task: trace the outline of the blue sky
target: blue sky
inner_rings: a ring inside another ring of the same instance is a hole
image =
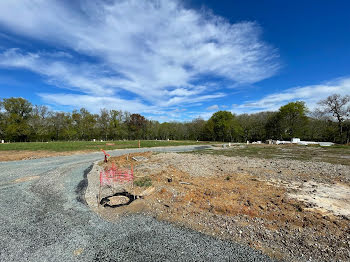
[[[187,121],[199,116],[207,119],[216,110],[229,110],[236,114],[273,110],[291,101],[304,100],[311,110],[316,107],[318,101],[334,93],[350,94],[350,21],[348,17],[350,1],[261,1],[167,0],[147,1],[131,0],[107,1],[0,0],[0,97],[22,96],[35,104],[44,104],[55,110],[69,111],[83,107],[97,114],[101,108],[124,110],[134,113],[141,113],[149,118],[161,121]]]

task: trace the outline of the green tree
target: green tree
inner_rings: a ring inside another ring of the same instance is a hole
[[[205,123],[204,130],[204,140],[211,141],[216,141],[217,139],[217,135],[215,134],[214,127],[214,123],[212,119],[210,119]]]
[[[47,140],[49,135],[48,128],[48,120],[49,112],[48,107],[44,106],[39,106],[35,105],[33,108],[31,116],[29,120],[29,125],[31,129],[31,140],[34,141],[42,141]]]
[[[108,136],[110,124],[111,118],[109,113],[108,110],[104,109],[101,109],[100,114],[98,117],[97,121],[97,125],[99,137],[100,137],[106,140],[108,139]]]
[[[336,123],[330,120],[323,117],[321,118],[310,117],[307,124],[306,129],[306,133],[304,137],[302,137],[306,140],[315,141],[327,141],[336,142],[337,136],[337,127]]]
[[[148,120],[146,124],[145,138],[151,140],[149,139],[154,139],[159,138],[159,131],[160,125],[158,121],[150,120]]]
[[[74,123],[73,119],[72,114],[66,113],[63,119],[64,123],[64,127],[61,134],[63,136],[59,139],[65,140],[69,140],[71,141],[77,139],[77,132],[75,128],[74,127]]]
[[[11,97],[3,100],[2,104],[5,110],[4,118],[5,120],[5,134],[7,139],[17,141],[27,141],[27,139],[30,134],[30,127],[28,121],[31,115],[32,109],[32,104],[25,99],[21,98],[17,98]]]
[[[79,140],[83,136],[82,123],[82,117],[78,110],[73,110],[71,117],[72,119],[72,128],[76,134],[75,139]]]
[[[132,139],[144,139],[145,130],[146,128],[146,121],[145,117],[139,114],[131,114],[127,124],[128,124],[128,126],[131,140]]]
[[[5,135],[5,115],[2,111],[3,105],[2,99],[0,97],[0,138],[1,140],[4,139]]]
[[[171,131],[172,133],[171,128],[171,124],[167,122],[164,122],[160,124],[159,131],[159,135],[160,139],[165,140],[170,139]]]
[[[271,138],[267,133],[267,125],[270,118],[274,113],[272,112],[259,112],[261,113],[249,114],[244,114],[237,116],[237,120],[242,128],[242,140],[245,141],[263,141]]]
[[[97,134],[95,126],[97,122],[97,116],[92,114],[87,110],[85,108],[81,108],[79,114],[80,112],[80,119],[79,128],[81,136],[80,139],[85,140],[91,140],[97,136]]]
[[[348,119],[344,121],[343,126],[345,130],[346,138],[346,143],[349,144],[350,142],[350,120]]]
[[[122,111],[112,110],[110,110],[109,115],[110,113],[109,132],[109,136],[113,139],[120,139],[124,137],[123,131],[122,127],[123,115]]]
[[[215,134],[215,139],[217,139],[223,141],[232,141],[237,138],[240,134],[241,132],[241,128],[238,123],[234,116],[231,112],[227,111],[219,111],[215,113],[214,113],[208,122],[211,121],[213,125],[213,130]]]
[[[279,112],[275,112],[269,116],[265,125],[265,129],[267,134],[268,139],[275,139],[275,140],[279,139],[283,139],[282,134],[283,136],[284,131],[283,130],[281,118]]]
[[[191,139],[192,140],[199,140],[203,139],[205,130],[205,127],[206,121],[200,118],[195,118],[197,119],[193,119],[190,123],[187,123],[188,127],[187,129],[188,134],[187,138]]]
[[[306,114],[308,110],[304,102],[300,101],[292,102],[285,105],[280,108],[277,116],[281,122],[280,123],[283,130],[282,136],[289,139],[295,137],[302,137],[308,120]]]
[[[72,140],[75,134],[75,132],[72,126],[73,121],[71,116],[69,113],[59,112],[50,112],[49,115],[48,119],[50,130],[51,139],[54,140]]]

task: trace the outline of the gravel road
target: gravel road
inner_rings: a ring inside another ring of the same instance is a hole
[[[155,220],[154,218],[141,215],[130,215],[121,219],[116,223],[107,222],[91,211],[81,200],[81,192],[84,188],[84,173],[88,172],[92,162],[103,158],[101,153],[78,155],[11,162],[0,162],[0,261],[152,261],[272,261],[268,258],[249,248],[233,243],[222,241],[197,232]],[[181,146],[146,149],[127,149],[110,151],[112,156],[124,154],[131,152],[150,151],[172,152],[197,150],[203,148],[196,146]]]

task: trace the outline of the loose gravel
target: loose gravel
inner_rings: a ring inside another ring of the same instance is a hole
[[[196,229],[200,228],[204,232],[213,232],[220,237],[238,242],[250,244],[270,255],[288,261],[350,261],[350,217],[349,213],[350,193],[350,166],[330,164],[322,162],[279,159],[266,159],[247,157],[230,157],[196,153],[194,154],[183,153],[179,154],[172,153],[152,155],[149,160],[135,167],[135,175],[149,174],[153,179],[153,183],[156,191],[149,203],[151,212],[168,221],[174,221]],[[184,185],[180,186],[178,181],[188,181],[188,186]],[[171,177],[172,183],[166,181]]]
[[[107,222],[91,211],[81,200],[81,192],[84,188],[84,175],[93,161],[103,158],[97,153],[83,155],[78,155],[12,162],[0,162],[0,261],[172,261],[272,261],[268,257],[248,247],[215,238],[198,232],[155,220],[154,218],[141,215],[130,215],[122,218],[116,223]],[[186,151],[198,149],[193,146],[184,146],[168,148],[151,148],[152,151]],[[151,149],[139,149],[110,151],[111,155],[118,155],[134,152],[143,152]],[[22,179],[26,177],[35,177],[35,179]]]
[[[170,154],[160,154],[154,157],[155,162],[153,168],[162,168],[164,165],[157,164],[157,160],[164,162],[169,165],[175,166],[192,176],[213,176],[228,173],[243,172],[245,171],[264,179],[278,178],[287,181],[302,181],[306,179],[311,179],[317,182],[326,182],[331,183],[335,179],[350,184],[350,167],[345,165],[333,164],[323,162],[280,159],[266,159],[247,157],[233,157],[219,156],[204,154],[186,154],[185,157],[181,154],[172,153]]]

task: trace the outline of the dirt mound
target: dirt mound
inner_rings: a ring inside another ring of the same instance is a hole
[[[168,221],[219,237],[254,247],[275,258],[291,261],[306,261],[310,258],[318,261],[349,260],[350,236],[349,219],[347,211],[349,203],[348,192],[350,177],[350,167],[326,163],[291,160],[271,160],[242,157],[231,157],[194,154],[162,153],[158,154],[145,153],[136,155],[147,157],[147,161],[138,162],[133,160],[130,155],[110,159],[120,166],[129,166],[133,164],[136,177],[146,177],[151,181],[152,193],[137,201],[128,209],[136,210],[140,209],[159,219]],[[135,186],[135,192],[141,193],[146,188]],[[112,218],[113,214],[108,209],[108,216]]]

